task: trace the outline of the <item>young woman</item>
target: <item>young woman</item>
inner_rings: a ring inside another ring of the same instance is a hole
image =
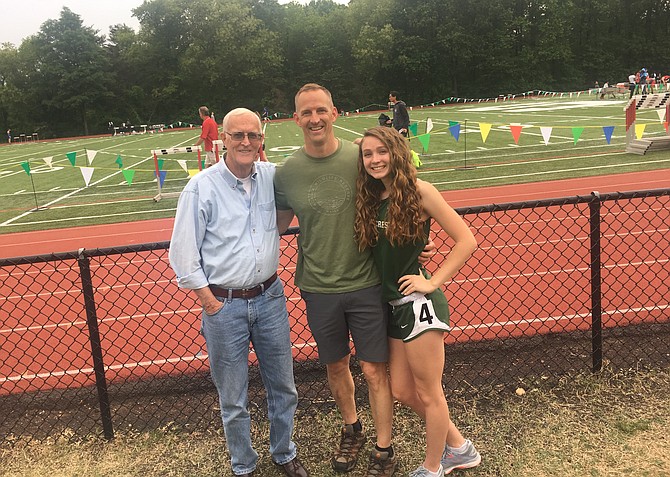
[[[470,440],[465,440],[451,420],[441,381],[444,364],[444,332],[450,330],[448,305],[441,286],[455,275],[476,247],[476,241],[470,229],[456,212],[447,204],[434,186],[417,178],[408,143],[394,128],[376,127],[366,131],[360,145],[356,208],[355,233],[361,250],[371,247],[382,281],[382,299],[389,304],[389,337],[391,385],[394,397],[414,410],[426,423],[426,453],[424,463],[408,475],[412,477],[430,477],[446,475],[454,469],[475,467],[482,460]],[[420,266],[417,259],[428,239],[432,218],[456,243],[433,277]]]

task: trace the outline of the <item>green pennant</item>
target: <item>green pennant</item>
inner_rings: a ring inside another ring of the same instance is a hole
[[[135,174],[135,170],[122,170],[122,173],[128,185],[131,185]]]
[[[417,136],[425,152],[429,152],[428,151],[430,140],[430,134],[423,134],[418,136]]]
[[[122,168],[123,166],[122,158],[120,154],[118,154],[115,163],[117,164],[119,168]]]
[[[76,152],[67,152],[66,155],[68,159],[72,166],[75,166],[76,158]]]
[[[164,159],[158,159],[158,171],[163,170]]]
[[[22,168],[23,168],[27,175],[29,175],[31,174],[31,170],[29,162],[25,161],[20,164]]]
[[[418,122],[416,122],[409,125],[409,130],[413,136],[417,136],[418,132]]]
[[[572,130],[574,142],[575,146],[584,130],[584,127],[573,127]]]
[[[203,158],[201,161],[201,170],[206,168],[205,164],[205,160]]]

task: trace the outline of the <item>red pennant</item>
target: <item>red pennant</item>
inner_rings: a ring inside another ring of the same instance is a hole
[[[516,145],[517,144],[518,145],[519,140],[522,129],[523,126],[519,125],[510,125],[510,130],[514,139]]]

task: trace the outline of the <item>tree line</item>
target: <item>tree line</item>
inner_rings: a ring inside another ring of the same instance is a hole
[[[568,91],[592,86],[596,82],[620,82],[643,66],[652,72],[667,72],[670,68],[667,40],[670,36],[670,0],[352,0],[345,6],[326,0],[315,0],[306,5],[291,3],[282,6],[275,0],[147,0],[132,13],[140,22],[139,32],[123,24],[111,26],[105,34],[83,24],[81,17],[65,6],[57,19],[50,19],[18,46],[6,43],[0,46],[0,123],[2,128],[53,137],[106,132],[108,121],[141,124],[198,122],[197,106],[208,105],[220,117],[232,107],[243,106],[259,111],[266,107],[272,112],[292,113],[294,92],[305,82],[318,82],[330,88],[339,109],[351,110],[373,104],[385,104],[389,90],[397,90],[408,104],[424,104],[451,96],[475,98],[532,90]]]

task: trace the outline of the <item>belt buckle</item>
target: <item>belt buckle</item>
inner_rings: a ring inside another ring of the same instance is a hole
[[[242,289],[240,291],[241,298],[245,299],[252,298],[253,298],[255,289],[255,286],[254,288],[250,288]]]

